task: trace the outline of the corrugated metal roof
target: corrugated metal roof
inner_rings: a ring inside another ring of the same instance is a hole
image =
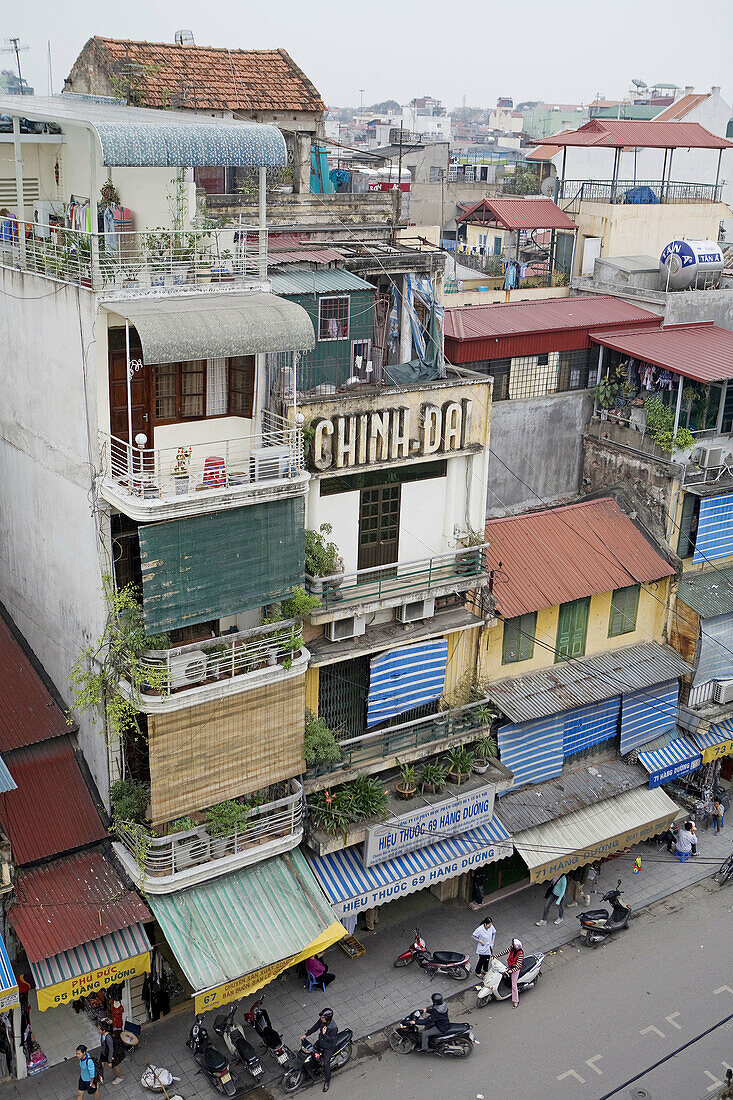
[[[691,672],[691,668],[671,647],[652,642],[558,663],[549,668],[517,677],[500,680],[490,685],[487,695],[512,722],[529,721],[622,694],[645,689]]]
[[[618,148],[633,147],[668,149],[673,148],[697,148],[718,149],[733,148],[733,142],[715,135],[697,122],[671,122],[628,120],[594,119],[573,131],[552,135],[551,142],[559,147],[572,146]],[[529,140],[529,145],[546,145],[549,139]]]
[[[606,497],[571,505],[487,521],[485,529],[489,545],[487,556],[489,568],[495,569],[494,592],[497,608],[503,617],[508,618],[635,584],[653,581],[674,574],[675,570],[654,548],[613,499]]]
[[[357,275],[339,268],[329,268],[327,269],[289,270],[285,272],[273,272],[270,276],[274,293],[280,295],[318,294],[349,291],[375,291],[375,287]]]
[[[577,763],[570,766],[556,778],[514,793],[502,794],[497,804],[497,811],[501,820],[510,833],[519,832],[613,797],[624,791],[648,785],[648,776],[642,769],[619,760],[588,763],[586,767],[579,768]]]
[[[15,863],[26,864],[91,844],[107,836],[69,741],[66,737],[15,750],[6,756],[19,789],[0,795],[0,822],[11,843]]]
[[[91,850],[60,858],[18,875],[15,890],[15,899],[8,913],[9,919],[22,944],[30,961],[35,962],[111,933],[129,925],[151,920],[150,911],[135,891],[126,886],[110,860],[97,848]]]
[[[733,378],[733,332],[719,327],[708,321],[670,325],[655,329],[597,333],[591,333],[591,340],[606,347],[616,350],[645,362],[657,365],[677,374],[701,382],[721,381]]]
[[[0,756],[0,793],[4,793],[16,789],[16,784],[4,760]]]
[[[575,230],[577,225],[549,198],[518,198],[484,198],[471,206],[464,214],[457,218],[457,222],[475,222],[486,224],[494,220],[508,230],[558,229]]]
[[[700,94],[688,94],[683,96],[672,104],[653,117],[656,123],[663,122],[677,121],[685,117],[692,110],[710,97],[710,93],[704,93]]]
[[[285,264],[309,262],[310,263],[327,263],[339,261],[344,259],[344,253],[328,247],[307,249],[308,248],[280,250],[271,248],[268,251],[268,267]]]
[[[0,617],[0,751],[4,753],[14,749],[68,733],[69,728],[66,719],[21,645],[16,639],[6,622]]]
[[[733,613],[733,566],[727,568],[707,570],[697,573],[683,573],[678,585],[677,593],[678,599],[697,612],[703,618],[712,618]]]

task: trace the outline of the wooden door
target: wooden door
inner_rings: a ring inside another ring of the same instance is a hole
[[[127,357],[124,350],[112,350],[109,354],[110,414],[111,434],[124,442],[128,441],[127,383],[126,376]],[[149,414],[149,368],[144,366],[133,374],[131,382],[131,400],[133,440],[138,433],[143,432],[148,438],[148,447],[153,447],[152,430]],[[142,361],[141,347],[131,347],[131,359]]]
[[[367,569],[396,562],[398,557],[400,514],[400,490],[402,486],[398,483],[361,490],[360,502],[359,536],[358,555],[358,570]]]
[[[560,606],[559,613],[556,649],[556,662],[585,655],[586,640],[590,598],[583,598]]]

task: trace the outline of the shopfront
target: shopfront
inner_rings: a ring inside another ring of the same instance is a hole
[[[654,788],[690,774],[702,765],[703,758],[697,745],[687,737],[679,736],[671,740],[665,745],[657,747],[647,748],[639,752],[639,762],[649,774],[649,787]]]

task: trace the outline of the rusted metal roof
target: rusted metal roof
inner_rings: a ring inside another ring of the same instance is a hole
[[[693,122],[681,122],[593,119],[576,130],[554,135],[548,140],[559,148],[575,146],[617,148],[634,147],[667,149],[674,148],[697,148],[720,149],[733,148],[733,142],[713,134],[700,124]],[[548,139],[529,140],[530,145],[547,145]]]
[[[488,520],[485,529],[489,547],[486,553],[489,568],[495,570],[493,590],[497,609],[505,619],[638,583],[650,582],[674,574],[675,570],[654,548],[611,497],[598,499],[517,516]]]
[[[516,833],[613,797],[624,791],[648,786],[649,775],[639,766],[627,764],[620,760],[591,762],[581,769],[576,762],[568,767],[556,778],[514,793],[503,794],[496,804],[499,818],[510,833]]]
[[[5,620],[0,617],[0,752],[5,752],[69,733],[69,727],[61,709],[57,704],[26,651]]]
[[[688,94],[682,97],[656,115],[653,120],[655,122],[665,122],[678,121],[686,116],[693,109],[710,97],[710,93],[704,93],[700,94]]]
[[[591,333],[591,340],[606,347],[622,352],[642,361],[662,367],[676,374],[701,382],[721,381],[733,378],[733,332],[719,327],[709,321],[664,326],[656,330],[607,332],[601,334]]]
[[[500,680],[490,685],[487,695],[511,722],[524,722],[569,710],[619,695],[648,688],[691,672],[691,668],[672,647],[651,642],[556,664],[549,668],[517,677]]]
[[[18,789],[0,795],[0,822],[11,843],[15,862],[22,865],[89,845],[105,838],[107,834],[99,816],[68,737],[18,749],[5,756]]]
[[[589,332],[601,329],[634,326],[651,326],[657,328],[662,323],[659,316],[615,297],[584,295],[580,297],[541,299],[521,302],[453,307],[445,309],[444,328],[447,358],[453,364],[592,347]]]
[[[560,229],[567,230],[577,230],[576,224],[550,198],[527,198],[518,197],[502,199],[485,198],[472,205],[467,211],[455,220],[459,223],[466,222],[491,225],[496,224],[508,230]]]
[[[35,962],[134,924],[152,919],[150,911],[135,891],[126,886],[110,860],[96,847],[85,852],[63,857],[19,874],[16,882],[14,902],[8,912],[9,919],[25,950],[30,962]]]

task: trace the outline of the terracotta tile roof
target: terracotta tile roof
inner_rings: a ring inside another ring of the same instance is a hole
[[[485,529],[489,547],[487,554],[489,568],[495,569],[494,590],[498,609],[502,616],[508,618],[635,584],[654,581],[674,574],[675,570],[654,548],[612,498],[606,497],[573,505],[488,521]]]
[[[325,112],[326,107],[318,91],[285,50],[245,50],[130,41],[96,37],[91,40],[95,55],[101,60],[106,56],[110,68],[119,71],[131,67],[139,72],[135,83],[141,94],[141,105],[149,107],[193,107],[208,109]]]
[[[23,646],[5,621],[0,616],[0,753],[69,733],[69,728],[64,715]]]
[[[662,122],[677,121],[685,117],[689,112],[708,98],[711,93],[705,93],[701,94],[689,94],[682,97],[668,107],[664,108],[659,114],[654,117],[653,122]]]

